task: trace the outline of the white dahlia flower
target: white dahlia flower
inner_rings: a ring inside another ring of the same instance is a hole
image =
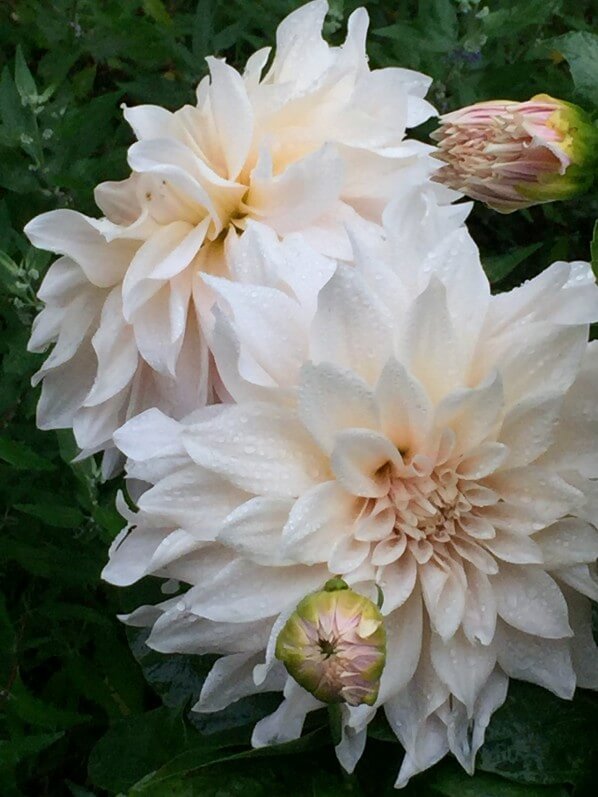
[[[356,268],[340,265],[327,283],[316,263],[312,279],[284,267],[289,244],[260,229],[245,238],[241,260],[267,287],[236,284],[210,277],[219,304],[213,346],[226,387],[238,403],[205,408],[178,422],[153,409],[129,421],[114,438],[129,458],[128,476],[152,483],[113,548],[103,577],[122,586],[150,573],[184,582],[190,588],[158,606],[142,607],[127,618],[132,625],[153,625],[148,644],[160,652],[223,653],[206,680],[196,711],[212,713],[250,693],[281,689],[285,697],[277,711],[256,724],[252,744],[260,746],[299,737],[306,713],[323,705],[290,677],[274,656],[277,638],[297,603],[336,574],[371,600],[382,589],[388,655],[375,705],[343,706],[343,739],[336,749],[340,762],[350,772],[363,752],[368,723],[380,707],[406,750],[397,787],[451,751],[470,773],[492,713],[505,700],[509,676],[537,683],[568,699],[577,686],[598,688],[598,661],[590,623],[590,598],[597,599],[598,513],[598,347],[588,343],[588,323],[598,318],[598,290],[585,263],[555,263],[540,276],[509,293],[492,296],[475,248],[454,207],[437,208],[431,196],[419,191],[388,210],[386,241],[374,249],[356,240]],[[260,251],[272,268],[264,279]]]
[[[36,320],[30,346],[36,352],[56,344],[36,378],[44,383],[37,419],[41,428],[73,427],[79,445],[85,453],[111,448],[113,431],[133,415],[155,405],[177,418],[210,401],[215,387],[206,337],[210,324],[211,296],[201,278],[204,273],[238,279],[230,267],[230,248],[251,222],[265,226],[282,238],[298,232],[321,253],[346,260],[352,254],[344,225],[375,224],[396,186],[423,182],[435,166],[427,154],[434,148],[405,138],[406,127],[417,125],[433,114],[433,107],[423,99],[431,80],[418,73],[396,67],[370,71],[365,50],[368,15],[362,7],[349,18],[347,39],[341,47],[329,47],[320,34],[327,7],[325,0],[315,0],[292,13],[278,28],[276,52],[265,72],[271,49],[262,49],[249,58],[243,75],[216,57],[207,59],[210,73],[197,87],[197,102],[172,113],[155,105],[124,109],[137,139],[127,155],[133,173],[126,181],[99,184],[94,198],[106,217],[96,219],[65,209],[45,213],[31,221],[25,231],[34,245],[62,255],[49,271],[39,292],[46,306]]]

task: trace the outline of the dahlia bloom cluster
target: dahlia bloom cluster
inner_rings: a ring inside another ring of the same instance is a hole
[[[364,750],[369,722],[382,710],[405,751],[396,786],[452,752],[469,773],[491,717],[506,698],[509,677],[531,681],[569,699],[577,686],[598,689],[598,666],[590,619],[590,599],[598,599],[598,488],[598,347],[588,343],[588,325],[598,319],[598,291],[589,264],[560,262],[511,292],[493,296],[465,222],[469,205],[450,205],[451,192],[430,181],[429,148],[403,140],[405,126],[426,118],[425,78],[402,70],[369,71],[364,54],[365,11],[354,12],[345,46],[330,49],[319,36],[326,5],[318,0],[293,13],[279,28],[276,54],[264,77],[265,51],[251,57],[243,77],[218,60],[198,90],[198,105],[171,114],[155,107],[126,111],[140,140],[130,149],[131,179],[101,187],[98,196],[108,218],[94,220],[63,210],[33,221],[28,230],[33,240],[64,255],[49,272],[42,294],[47,303],[34,331],[34,347],[58,340],[42,371],[41,423],[72,426],[85,453],[115,446],[126,459],[126,475],[138,501],[135,511],[120,503],[128,524],[112,545],[103,578],[122,587],[149,575],[172,580],[177,592],[158,605],[142,606],[123,619],[131,625],[152,627],[146,644],[162,653],[219,654],[194,710],[213,713],[250,694],[281,691],[280,707],[255,725],[251,742],[258,747],[299,737],[307,714],[339,699],[343,733],[335,752],[344,769],[352,772]]]

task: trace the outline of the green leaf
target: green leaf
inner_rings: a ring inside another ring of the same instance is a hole
[[[63,732],[57,733],[32,735],[14,738],[8,741],[0,741],[0,771],[13,767],[28,757],[35,755],[49,747],[64,736]]]
[[[331,740],[328,728],[320,728],[293,741],[281,744],[224,755],[216,748],[209,748],[210,737],[205,737],[201,746],[184,752],[140,782],[131,790],[130,795],[147,794],[147,787],[154,789],[158,785],[165,786],[171,782],[179,780],[180,776],[192,777],[200,773],[205,768],[225,763],[291,755],[308,752],[330,745]]]
[[[18,45],[16,50],[15,65],[15,83],[23,104],[35,105],[37,101],[38,97],[37,88],[32,74],[26,62],[20,45]]]
[[[42,457],[26,445],[22,443],[2,437],[0,440],[0,458],[18,470],[41,471],[50,471],[55,469],[54,465],[46,459]]]
[[[593,772],[598,752],[598,729],[596,725],[596,703],[587,695],[581,692],[573,702],[564,701],[537,687],[512,681],[508,700],[494,716],[486,733],[486,740],[478,756],[477,767],[484,771],[494,773],[521,783],[534,784],[549,784],[576,783]]]
[[[506,278],[512,271],[532,254],[541,248],[544,243],[538,242],[512,250],[506,253],[484,258],[483,263],[484,270],[491,283],[497,283]]]
[[[146,14],[160,24],[169,26],[172,25],[172,20],[162,0],[143,0],[143,7]]]
[[[598,34],[582,31],[575,31],[550,40],[546,44],[563,55],[569,65],[576,90],[581,99],[598,107]]]
[[[114,793],[126,791],[142,778],[165,763],[186,746],[187,734],[183,721],[179,713],[165,708],[160,708],[153,711],[123,719],[114,723],[110,729],[92,750],[89,761],[89,775],[94,785]]]
[[[75,507],[56,504],[19,503],[14,505],[14,508],[24,513],[43,521],[49,525],[62,528],[77,528],[82,524],[85,518],[83,514]]]
[[[566,789],[560,786],[550,787],[516,783],[494,776],[478,772],[472,777],[463,770],[450,763],[436,770],[426,782],[434,791],[432,792],[449,797],[567,797],[568,793]]]

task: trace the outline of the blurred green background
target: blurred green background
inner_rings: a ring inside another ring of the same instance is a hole
[[[182,656],[164,657],[147,650],[141,634],[127,635],[115,615],[160,594],[155,582],[123,592],[101,583],[99,575],[121,520],[113,508],[117,482],[102,483],[96,462],[71,463],[75,450],[70,433],[41,433],[34,428],[37,393],[29,385],[41,357],[25,352],[30,326],[38,307],[35,294],[50,257],[29,247],[21,231],[35,213],[66,205],[94,215],[92,188],[97,182],[126,176],[126,150],[133,137],[121,117],[120,104],[157,103],[171,109],[193,100],[195,85],[205,72],[204,56],[214,52],[240,67],[253,50],[273,41],[276,25],[301,2],[276,0],[0,0],[0,352],[2,372],[0,390],[0,796],[42,797],[139,794],[155,797],[302,795],[313,797],[390,794],[402,752],[382,719],[373,724],[367,750],[353,777],[342,775],[334,759],[326,716],[313,715],[305,739],[275,751],[247,752],[251,723],[273,707],[272,697],[248,699],[212,719],[187,717],[210,661]],[[598,39],[591,22],[598,17],[597,0],[370,0],[332,0],[325,31],[330,41],[341,42],[347,15],[362,4],[371,15],[370,56],[373,67],[397,65],[419,69],[435,78],[430,97],[441,112],[491,97],[523,100],[541,91],[578,103],[595,113],[598,105]],[[594,696],[581,692],[568,704],[532,686],[514,684],[506,705],[495,715],[473,780],[448,760],[414,781],[403,794],[455,797],[578,797],[595,793],[595,762],[598,758],[598,704]],[[598,205],[595,192],[570,203],[544,206],[504,217],[477,206],[469,223],[496,291],[530,278],[556,259],[590,259],[590,242]],[[424,141],[433,124],[416,132]]]

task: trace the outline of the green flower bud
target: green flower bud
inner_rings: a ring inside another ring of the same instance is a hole
[[[350,589],[342,579],[334,578],[327,582],[322,590],[309,595],[301,601],[280,632],[276,645],[276,657],[283,662],[290,675],[304,688],[325,703],[346,703],[353,706],[374,704],[378,695],[380,679],[385,663],[386,636],[382,616],[379,609],[372,601]]]

